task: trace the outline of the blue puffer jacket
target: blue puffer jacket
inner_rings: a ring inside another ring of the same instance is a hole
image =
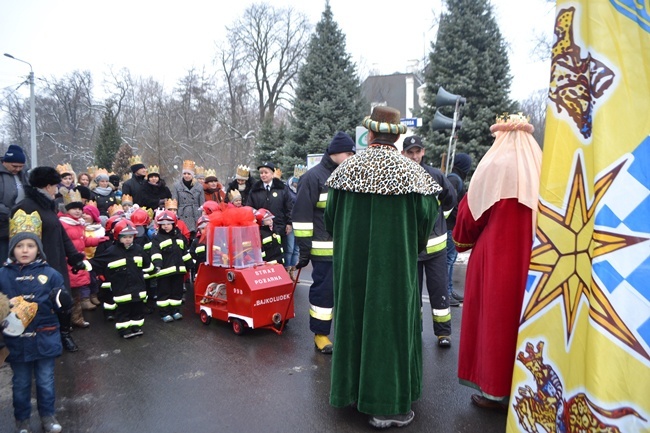
[[[62,349],[58,318],[55,312],[56,306],[50,298],[50,294],[53,289],[64,288],[64,281],[62,275],[46,263],[41,261],[37,261],[28,265],[22,266],[16,263],[10,263],[0,269],[0,290],[10,298],[22,295],[28,302],[36,302],[38,306],[37,314],[21,336],[16,337],[4,336],[6,345],[10,352],[6,362],[28,362],[40,359],[55,357],[61,355]]]

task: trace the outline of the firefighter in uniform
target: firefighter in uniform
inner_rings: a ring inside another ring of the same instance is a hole
[[[426,284],[432,310],[434,334],[438,337],[438,347],[447,348],[451,346],[451,313],[448,292],[448,278],[446,245],[447,239],[447,231],[445,218],[450,214],[456,204],[456,193],[455,189],[441,171],[424,163],[423,159],[425,151],[421,138],[416,135],[404,138],[402,154],[420,165],[427,171],[442,188],[438,196],[438,201],[442,212],[439,213],[432,232],[429,237],[426,247],[418,256],[418,280],[421,293],[423,288],[424,277],[426,276]]]
[[[312,261],[312,284],[309,291],[310,315],[310,329],[315,335],[315,349],[325,354],[332,354],[333,345],[328,336],[330,332],[333,312],[333,296],[332,261],[333,247],[332,238],[326,230],[323,218],[327,197],[328,186],[324,185],[331,174],[341,162],[356,152],[355,143],[349,135],[343,132],[338,132],[331,141],[319,164],[307,171],[300,179],[298,186],[296,199],[292,213],[292,218],[295,237],[299,247],[299,260],[296,268],[300,269]]]

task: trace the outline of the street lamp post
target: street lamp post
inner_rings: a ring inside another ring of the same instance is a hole
[[[34,74],[32,66],[29,62],[19,59],[8,53],[4,53],[4,56],[18,61],[29,65],[30,69],[29,79],[30,89],[30,131],[31,147],[30,152],[31,168],[38,166],[37,159],[36,127],[35,122],[35,103],[34,86],[35,82],[34,78]]]

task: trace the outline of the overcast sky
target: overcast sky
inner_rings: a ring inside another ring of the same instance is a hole
[[[152,76],[170,89],[191,67],[211,67],[216,43],[224,39],[225,27],[238,18],[252,1],[162,0],[113,0],[109,2],[77,0],[0,0],[0,51],[30,62],[36,77],[60,77],[75,70],[90,70],[97,85],[101,83],[104,73],[111,67],[116,70],[126,67],[136,76]],[[413,0],[370,3],[359,0],[329,0],[334,18],[346,36],[347,48],[361,71],[373,70],[381,74],[406,71],[410,60],[422,58],[429,49],[429,44],[435,33],[432,24],[440,9],[440,0]],[[531,56],[532,41],[537,33],[552,34],[553,8],[544,0],[492,0],[494,11],[503,34],[511,49],[510,60],[513,77],[512,98],[522,99],[532,91],[548,86],[549,64],[535,61]],[[0,88],[15,88],[29,71],[28,65],[0,56]],[[326,0],[267,0],[276,7],[290,6],[306,14],[312,24],[319,22]],[[28,95],[28,85],[18,90]]]

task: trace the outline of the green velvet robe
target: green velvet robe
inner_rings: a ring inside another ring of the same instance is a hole
[[[400,155],[395,148],[382,147],[370,149],[343,162],[328,181],[330,187],[325,214],[326,228],[333,234],[334,248],[333,260],[335,343],[332,364],[330,403],[339,408],[356,402],[358,411],[373,415],[406,414],[422,393],[422,352],[420,298],[417,274],[417,255],[425,246],[438,212],[438,203],[435,194],[441,189],[420,166]]]

